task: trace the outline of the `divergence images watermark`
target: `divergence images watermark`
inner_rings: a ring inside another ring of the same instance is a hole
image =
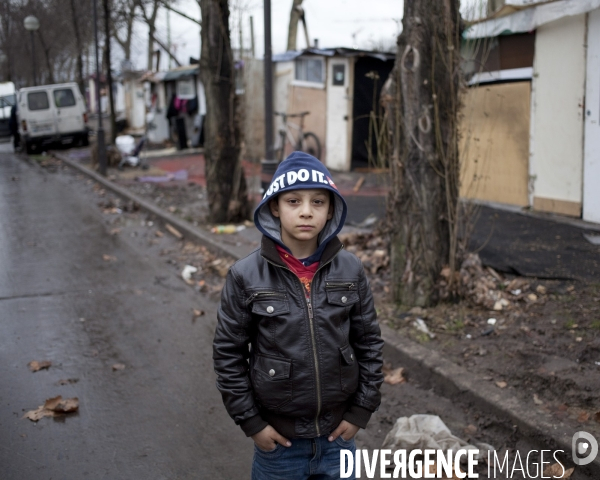
[[[350,450],[340,450],[340,478],[374,478],[377,472],[382,479],[389,478],[450,478],[454,475],[459,478],[479,478],[479,474],[475,473],[480,453],[478,449],[461,449],[454,452],[429,449],[414,449],[409,453],[405,450],[374,450],[370,453],[366,450],[357,449],[355,453]],[[562,478],[566,469],[557,456],[560,452],[565,454],[564,450],[533,450],[524,455],[517,450],[512,458],[508,452],[500,456],[495,452],[487,451],[487,478],[497,478],[500,474],[507,478],[523,478],[528,479],[549,478]],[[573,436],[572,449],[572,457],[575,464],[581,466],[589,464],[595,460],[598,454],[598,441],[588,432],[578,432]],[[562,468],[555,477],[543,475],[546,468],[553,464],[559,464]],[[466,471],[457,468],[461,463],[466,464]]]

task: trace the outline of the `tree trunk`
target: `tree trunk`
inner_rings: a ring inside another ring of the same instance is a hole
[[[300,20],[301,16],[300,12],[297,8],[301,6],[303,0],[293,0],[293,2],[290,14],[290,21],[289,25],[288,34],[287,51],[292,51],[297,49],[297,38],[298,24]]]
[[[113,81],[111,65],[111,34],[110,36],[111,28],[111,18],[110,13],[111,11],[110,0],[103,0],[104,20],[104,28],[106,47],[105,52],[106,56],[105,60],[106,66],[106,75],[109,100],[110,114],[110,144],[115,144],[116,136],[116,118],[113,87]]]
[[[40,30],[37,31],[44,54],[45,61],[46,63],[46,67],[48,71],[48,78],[47,83],[52,84],[56,83],[55,82],[53,68],[52,63],[50,58],[50,54],[51,46],[47,45],[42,34]],[[42,72],[39,72],[38,75],[41,81],[42,76]]]
[[[152,72],[153,68],[154,48],[154,42],[156,31],[156,21],[158,10],[160,6],[159,0],[153,0],[153,8],[151,17],[147,21],[149,29],[148,40],[148,57],[147,70]]]
[[[457,221],[459,174],[457,120],[459,105],[459,65],[460,17],[458,0],[414,0],[404,2],[403,33],[399,36],[396,61],[390,93],[392,100],[392,127],[393,149],[391,161],[392,188],[388,200],[388,217],[391,234],[391,250],[394,300],[405,305],[427,306],[438,302],[436,283],[443,268],[448,265],[453,273],[456,267],[457,243]]]
[[[77,15],[75,4],[75,0],[70,0],[72,22],[74,31],[76,48],[77,58],[77,82],[81,91],[82,95],[85,95],[85,88],[83,74],[83,54],[82,52],[83,48],[80,35],[79,28],[79,19]]]
[[[202,16],[200,73],[204,85],[207,104],[207,113],[205,123],[205,151],[207,190],[210,210],[209,221],[216,223],[242,221],[250,216],[246,184],[240,158],[240,134],[236,104],[234,70],[229,28],[229,8],[227,0],[199,0]]]

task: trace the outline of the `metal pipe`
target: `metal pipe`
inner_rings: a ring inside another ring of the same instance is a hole
[[[273,72],[272,55],[271,32],[271,0],[264,0],[264,17],[265,41],[264,45],[265,49],[264,58],[264,72],[265,116],[265,158],[262,162],[261,175],[261,185],[264,192],[268,188],[277,165],[274,153],[273,128]]]
[[[32,55],[33,75],[33,86],[37,86],[37,72],[36,65],[35,50],[34,31],[30,30],[31,41],[32,45]]]

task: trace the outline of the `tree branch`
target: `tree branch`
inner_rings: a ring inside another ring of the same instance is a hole
[[[152,35],[153,40],[172,58],[177,65],[177,66],[181,66],[181,64],[178,60],[169,50],[166,45],[159,40],[156,36],[157,35]]]
[[[197,24],[201,26],[202,24],[200,20],[195,19],[180,11],[176,9],[171,6],[170,5],[167,0],[160,0],[163,7]]]

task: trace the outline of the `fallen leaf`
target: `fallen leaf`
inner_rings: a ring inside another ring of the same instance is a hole
[[[114,236],[119,234],[121,231],[121,229],[119,228],[115,228],[109,231],[110,235]]]
[[[389,383],[387,384],[394,385],[403,383],[407,382],[403,375],[404,370],[405,369],[400,367],[391,372],[387,375],[384,376],[384,382]]]
[[[565,470],[563,465],[559,463],[555,463],[544,470],[543,477],[550,478],[561,479],[565,479],[570,478],[573,472],[574,472],[574,468],[572,468]]]
[[[103,254],[103,260],[107,262],[109,262],[116,261],[117,259],[115,256],[106,254]]]
[[[58,413],[70,413],[78,410],[78,398],[76,397],[67,399],[63,399],[60,395],[54,398],[46,400],[44,408],[52,411]]]
[[[499,388],[503,389],[507,387],[507,383],[503,381],[497,381],[496,384]]]
[[[112,365],[112,370],[115,371],[120,371],[125,369],[125,365],[120,363],[117,363]]]
[[[183,239],[183,235],[176,229],[172,226],[170,224],[166,223],[165,226],[166,229],[174,236],[179,239]]]
[[[534,394],[533,396],[533,400],[536,405],[543,405],[544,402],[539,398],[537,394]]]
[[[546,287],[542,285],[538,285],[536,288],[536,292],[541,295],[545,295],[547,292],[547,291]]]
[[[599,411],[594,414],[594,418],[597,423],[600,423],[600,411]]]
[[[589,420],[590,416],[591,415],[587,412],[584,411],[580,413],[577,420],[580,423],[585,423]]]
[[[537,301],[538,298],[536,294],[532,293],[531,293],[527,295],[528,300],[533,302]]]
[[[26,412],[23,418],[27,418],[35,422],[46,416],[53,417],[69,413],[77,412],[79,403],[77,397],[66,399],[62,399],[62,396],[58,396],[53,398],[47,399],[43,405],[38,407],[37,409]]]
[[[193,314],[195,318],[199,317],[205,314],[206,313],[202,310],[196,309],[194,307],[193,312]]]
[[[161,238],[165,235],[159,230],[158,229],[155,233],[155,236]]]
[[[476,434],[478,430],[478,428],[474,425],[470,424],[464,429],[464,433],[469,436],[472,436]]]
[[[32,372],[36,372],[42,369],[47,369],[52,365],[52,361],[32,361],[27,364],[29,368]]]

